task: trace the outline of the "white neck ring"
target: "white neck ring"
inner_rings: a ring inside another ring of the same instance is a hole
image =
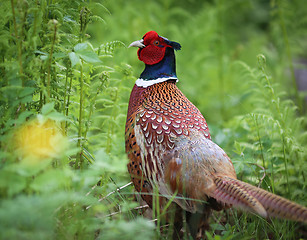
[[[159,78],[151,80],[145,80],[140,78],[136,80],[135,84],[139,87],[148,88],[146,87],[151,86],[155,84],[167,81],[173,79],[171,80],[176,80],[176,82],[180,81],[176,78],[174,77],[162,77],[164,78]]]

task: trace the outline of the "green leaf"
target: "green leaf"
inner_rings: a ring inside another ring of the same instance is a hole
[[[28,117],[29,118],[32,114],[33,116],[33,112],[29,111],[25,110],[27,111],[22,112],[18,117],[18,118],[14,120],[14,123],[18,125],[24,123]]]
[[[19,97],[22,97],[27,96],[33,94],[36,89],[31,87],[24,87],[20,93],[19,92]]]
[[[30,186],[33,190],[41,192],[49,192],[58,190],[62,188],[66,185],[67,186],[70,181],[70,175],[71,175],[70,171],[67,171],[59,169],[51,169],[41,174],[34,179]]]
[[[74,48],[74,53],[72,53],[69,55],[72,62],[73,67],[74,66],[73,61],[74,59],[74,63],[77,61],[75,58],[80,57],[86,62],[91,63],[96,63],[101,62],[101,61],[98,56],[94,51],[92,45],[89,43],[78,43]],[[79,62],[79,59],[78,60]]]
[[[84,51],[85,50],[89,48],[87,47],[89,47],[87,43],[77,43],[79,44],[75,45],[74,50],[76,52]]]
[[[63,121],[67,120],[67,117],[63,115],[63,114],[56,111],[52,112],[50,112],[47,116],[48,118],[56,121]]]
[[[83,52],[79,52],[78,55],[85,61],[89,63],[96,63],[101,62],[101,61],[96,53],[92,51],[81,51]]]
[[[68,55],[71,62],[73,68],[75,65],[82,63],[81,62],[79,56],[74,52],[70,52]]]
[[[36,175],[43,170],[48,168],[50,165],[52,161],[52,159],[46,159],[43,161],[36,162],[35,164],[29,164],[28,160],[32,161],[29,159],[24,158],[21,162],[10,164],[5,167],[5,171],[13,172],[21,176],[26,177],[32,177]]]
[[[32,100],[32,95],[27,95],[29,96],[22,97],[20,101],[22,103],[28,103],[32,101],[33,99]]]
[[[40,56],[41,60],[43,60],[44,61],[48,59],[48,56],[44,55],[42,55]]]
[[[54,110],[54,102],[52,102],[45,104],[42,108],[42,114],[45,115],[46,115]]]
[[[23,177],[13,172],[7,171],[1,171],[0,176],[0,189],[6,189],[7,194],[10,196],[14,195],[14,194],[18,193],[23,190],[26,186],[26,179]]]
[[[43,52],[38,50],[37,50],[33,52],[39,54],[43,55],[48,56],[48,53]]]
[[[53,58],[57,59],[61,59],[65,57],[67,55],[63,52],[58,52],[53,54]]]

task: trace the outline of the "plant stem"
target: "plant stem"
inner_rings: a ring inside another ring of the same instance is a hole
[[[14,0],[11,0],[11,5],[13,18],[14,32],[17,43],[18,55],[19,73],[22,83],[22,87],[26,86],[25,85],[25,81],[23,73],[22,56],[22,42],[20,37],[18,34],[16,19],[15,8],[14,4]],[[20,112],[22,112],[25,110],[25,106],[22,102],[20,105]],[[18,109],[17,112],[19,111]],[[21,31],[22,33],[22,30]]]
[[[65,115],[66,104],[67,92],[68,80],[69,70],[67,65],[65,77],[64,93],[63,99],[62,110],[63,114]],[[66,135],[65,122],[62,122],[61,126],[62,128],[62,132],[65,136]]]
[[[62,110],[63,114],[65,114],[66,104],[67,92],[68,82],[69,70],[67,66],[65,78],[64,92],[63,101]]]
[[[287,125],[285,119],[284,114],[282,113],[279,99],[276,95],[272,86],[269,78],[265,71],[265,57],[261,55],[258,55],[258,60],[260,64],[261,70],[267,86],[270,91],[271,99],[272,99],[272,103],[274,103],[274,107],[277,112],[277,120],[278,126],[280,130],[280,135],[282,140],[283,148],[283,159],[285,167],[286,176],[287,188],[287,193],[289,194],[290,185],[289,184],[288,160],[286,155],[288,147],[285,138],[285,133],[287,129]],[[272,164],[272,174],[273,172],[273,162]]]
[[[94,111],[95,106],[97,98],[100,92],[101,92],[106,80],[108,77],[107,75],[103,73],[103,74],[100,86],[98,88],[96,93],[91,102],[92,102],[90,108],[90,110],[88,116],[88,123],[87,123],[84,135],[84,139],[86,139],[88,131],[89,130],[91,117]]]
[[[13,17],[14,32],[16,40],[17,40],[18,53],[19,71],[20,76],[22,81],[22,86],[23,88],[25,84],[23,76],[23,72],[22,57],[22,43],[18,34],[16,19],[15,9],[14,4],[14,0],[11,0],[11,5]]]
[[[254,116],[255,121],[257,130],[257,135],[260,147],[262,161],[262,165],[265,169],[265,166],[266,168],[265,163],[263,149],[262,143],[260,135],[260,130],[258,122],[257,116]]]
[[[83,66],[84,62],[82,58],[81,60],[80,73],[81,74],[80,79],[80,97],[79,116],[78,137],[78,141],[77,145],[80,150],[80,151],[77,155],[76,161],[75,168],[78,168],[80,166],[81,170],[83,167],[83,156],[82,158],[83,153],[83,149],[82,142],[83,144],[82,137],[82,133],[83,115],[84,95],[84,87],[83,70]],[[83,7],[80,12],[80,29],[79,42],[82,43],[85,35],[86,27],[88,23],[88,16],[89,12],[87,8]]]
[[[283,145],[283,157],[285,166],[286,176],[287,188],[287,192],[288,196],[290,194],[289,187],[289,177],[288,166],[288,162],[286,156],[286,148],[285,137],[283,133],[282,137]]]
[[[79,117],[78,136],[78,147],[80,148],[80,152],[78,153],[77,160],[75,167],[77,169],[79,164],[81,169],[83,164],[82,153],[83,151],[82,146],[82,142],[81,140],[82,136],[82,132],[83,114],[83,107],[84,89],[83,70],[83,60],[81,60],[80,75],[81,73],[80,80],[80,98]]]
[[[51,75],[52,56],[53,55],[54,47],[56,39],[57,27],[57,21],[53,19],[54,20],[51,20],[54,27],[54,29],[52,41],[51,48],[48,61],[47,70],[47,101],[48,103],[51,96],[51,88],[50,84],[51,80],[50,73]]]
[[[66,107],[66,111],[65,116],[68,116],[69,110],[70,101],[70,97],[72,86],[72,82],[73,78],[74,77],[70,76],[70,82],[68,92],[67,102]],[[67,135],[68,124],[67,120],[66,122],[65,127],[65,132]]]

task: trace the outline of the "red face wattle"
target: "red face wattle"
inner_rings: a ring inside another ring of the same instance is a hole
[[[151,31],[146,33],[143,37],[144,42],[142,43],[146,46],[144,48],[140,48],[138,51],[138,58],[146,64],[151,65],[155,64],[159,62],[164,58],[165,54],[166,47],[171,47],[171,46],[167,44],[163,38],[158,35],[155,31]]]

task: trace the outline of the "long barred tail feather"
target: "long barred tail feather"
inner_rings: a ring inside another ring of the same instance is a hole
[[[262,189],[241,181],[227,177],[218,177],[215,179],[216,189],[213,197],[217,200],[222,202],[226,204],[231,204],[235,207],[237,207],[253,211],[260,215],[264,217],[274,217],[287,219],[307,223],[307,208],[276,195]]]

